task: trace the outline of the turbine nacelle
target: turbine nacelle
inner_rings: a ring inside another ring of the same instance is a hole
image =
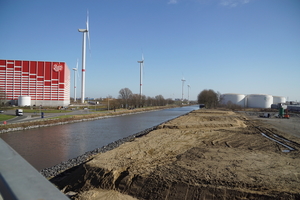
[[[144,57],[142,53],[142,60],[140,61],[136,61],[141,64],[142,63],[144,63]]]
[[[78,29],[79,32],[88,32],[88,30],[86,29]]]

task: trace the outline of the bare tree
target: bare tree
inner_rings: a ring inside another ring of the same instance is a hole
[[[134,106],[137,107],[143,107],[146,101],[146,97],[145,95],[135,94],[131,97],[134,99],[132,99],[134,103]]]
[[[174,100],[172,98],[168,98],[167,100],[166,98],[166,103],[169,104],[174,104]]]
[[[141,101],[141,97],[140,94],[132,94],[130,99],[130,103],[129,104],[135,108],[139,106]]]
[[[154,103],[153,99],[153,97],[152,99],[149,95],[146,99],[146,105],[149,106],[153,106],[153,101]]]
[[[120,90],[119,93],[119,99],[121,99],[123,104],[125,104],[126,109],[128,106],[128,101],[132,96],[133,95],[132,91],[128,88],[124,88]]]
[[[162,95],[159,95],[155,96],[156,101],[156,105],[159,106],[164,106],[166,104],[165,101],[164,97]]]
[[[211,89],[207,90],[203,90],[200,94],[199,92],[198,99],[198,103],[201,104],[205,104],[205,107],[210,108],[216,108],[219,102],[218,94]]]

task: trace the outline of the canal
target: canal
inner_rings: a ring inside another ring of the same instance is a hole
[[[39,171],[45,168],[53,166],[69,159],[76,157],[94,149],[99,148],[117,140],[142,131],[192,111],[193,110],[198,109],[198,106],[186,106],[188,107],[183,107],[154,111],[122,116],[101,119],[92,121],[88,121],[49,127],[11,132],[0,134],[0,137],[16,151],[34,167]]]

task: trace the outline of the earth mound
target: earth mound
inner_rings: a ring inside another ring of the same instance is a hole
[[[179,200],[184,199],[300,199],[300,172],[299,168],[300,162],[300,139],[290,134],[280,131],[273,125],[243,113],[235,113],[230,111],[208,110],[200,109],[161,125],[157,129],[142,137],[137,138],[105,153],[98,154],[89,161],[68,171],[50,180],[73,199],[83,199],[87,200],[100,199],[161,199]],[[295,150],[287,149],[288,145]],[[274,135],[280,143],[276,142]],[[262,132],[268,136],[264,136]]]

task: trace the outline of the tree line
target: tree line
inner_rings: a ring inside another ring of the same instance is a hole
[[[129,88],[122,88],[119,92],[118,98],[116,99],[111,96],[109,96],[106,98],[100,98],[99,100],[106,104],[109,109],[120,108],[125,108],[130,109],[143,107],[156,106],[162,106],[169,105],[177,103],[181,105],[184,104],[188,104],[188,100],[180,101],[174,101],[173,99],[169,98],[165,99],[162,95],[158,95],[154,97],[147,96],[138,94],[134,94]],[[197,99],[197,103],[205,105],[206,108],[216,108],[220,106],[221,106],[222,98],[220,93],[210,89],[209,90],[205,89],[198,94]]]
[[[174,100],[170,99],[172,98],[165,99],[162,95],[158,95],[154,97],[147,96],[138,94],[134,94],[129,88],[122,88],[119,92],[119,94],[118,99],[111,99],[109,104],[111,108],[126,108],[130,109],[131,108],[135,108],[153,106],[163,106],[167,105],[174,104]]]
[[[124,88],[119,91],[119,95],[117,100],[118,106],[118,107],[129,108],[133,108],[147,106],[164,106],[169,104],[173,104],[176,102],[170,98],[166,99],[161,95],[158,95],[154,97],[147,97],[144,95],[137,94],[133,94],[131,90],[128,88]],[[216,108],[220,105],[222,101],[222,97],[220,92],[215,92],[214,90],[210,89],[209,90],[205,89],[198,94],[197,100],[198,104],[204,104],[206,108]]]

